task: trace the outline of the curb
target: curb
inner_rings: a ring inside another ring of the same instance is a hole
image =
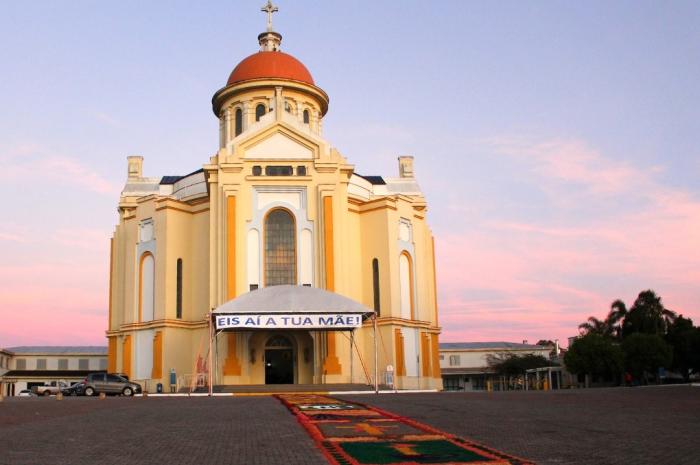
[[[278,392],[256,392],[234,393],[213,393],[211,397],[260,397],[280,395],[370,395],[374,395],[375,391],[301,391],[297,392],[282,391]],[[208,393],[154,393],[149,393],[148,397],[158,398],[179,397],[209,397]],[[430,390],[380,390],[378,394],[400,394],[423,393],[433,393],[440,392],[436,389]]]

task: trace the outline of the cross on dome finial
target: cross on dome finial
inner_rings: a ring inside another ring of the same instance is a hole
[[[267,31],[259,34],[258,39],[260,46],[260,51],[279,51],[282,38],[281,34],[273,31],[272,22],[272,14],[278,11],[278,7],[272,4],[271,0],[268,0],[266,4],[261,9],[261,11],[267,13]]]
[[[272,14],[276,12],[278,12],[278,7],[272,4],[271,0],[268,0],[266,5],[264,5],[261,9],[261,11],[267,13],[268,18],[267,21],[267,29],[268,33],[273,31],[272,24]]]

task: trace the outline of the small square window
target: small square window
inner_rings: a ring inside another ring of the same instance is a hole
[[[89,370],[89,359],[79,359],[79,370]]]
[[[99,369],[102,370],[107,370],[107,359],[102,358],[102,359],[99,360]]]
[[[259,285],[257,284],[250,284],[249,289],[251,291],[257,290],[259,287]]]
[[[58,362],[58,369],[61,370],[67,370],[68,368],[68,359],[59,359]]]
[[[297,175],[300,176],[306,176],[307,174],[306,166],[305,166],[302,165],[297,167]]]
[[[45,359],[37,359],[37,363],[36,368],[38,370],[46,370],[47,368],[47,360]]]
[[[262,172],[262,167],[257,165],[255,166],[253,166],[252,171],[253,176],[261,176]]]
[[[26,359],[17,359],[16,362],[16,369],[19,370],[26,370]]]
[[[449,365],[452,366],[456,366],[460,365],[460,356],[458,355],[450,355],[449,360]]]

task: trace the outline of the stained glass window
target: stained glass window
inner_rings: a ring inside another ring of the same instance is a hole
[[[269,213],[265,221],[265,282],[267,286],[290,284],[296,284],[296,248],[295,225],[292,215],[287,210],[277,209]]]

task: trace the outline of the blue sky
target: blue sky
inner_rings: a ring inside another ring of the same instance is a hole
[[[700,320],[700,182],[700,27],[700,5],[696,2],[321,2],[280,0],[273,24],[284,35],[283,50],[302,60],[332,100],[324,125],[325,136],[364,174],[396,175],[398,154],[415,155],[417,177],[427,196],[438,249],[440,298],[445,340],[512,340],[566,337],[589,315],[603,317],[614,298],[632,302],[639,290],[655,288],[669,307]],[[127,154],[144,155],[146,175],[184,174],[199,168],[218,147],[218,123],[211,111],[211,98],[241,59],[257,50],[256,36],[266,25],[260,0],[240,2],[7,2],[0,17],[0,163],[0,194],[7,198],[0,223],[0,322],[0,346],[30,342],[101,342],[105,323],[108,239],[116,222],[116,197],[125,177]],[[23,308],[86,322],[83,327],[38,336],[32,341],[20,329],[32,319],[13,319]]]

